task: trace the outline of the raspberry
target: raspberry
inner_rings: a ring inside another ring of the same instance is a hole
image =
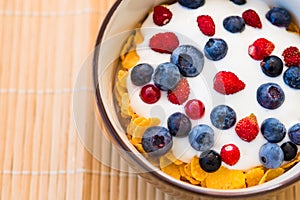
[[[257,13],[253,10],[251,9],[247,9],[249,10],[244,11],[242,15],[242,17],[247,25],[251,26],[255,28],[262,28],[262,24],[260,18]]]
[[[247,142],[250,142],[255,139],[259,132],[259,128],[256,116],[253,114],[250,115],[240,120],[237,124],[235,128],[235,130],[238,136],[243,140]]]
[[[214,89],[218,92],[222,94],[226,94],[227,95],[236,93],[244,89],[245,87],[245,83],[238,78],[234,73],[225,71],[220,71],[215,75],[214,82]]]
[[[275,47],[273,43],[270,41],[264,38],[258,38],[254,43],[250,45],[248,49],[248,53],[253,59],[258,60],[263,60],[265,57],[270,55],[273,51]]]
[[[238,147],[236,145],[232,144],[225,144],[221,149],[220,156],[221,154],[222,161],[231,166],[237,163],[240,157],[240,151]]]
[[[182,78],[179,82],[177,86],[172,90],[169,90],[168,93],[168,98],[171,103],[179,105],[183,104],[188,98],[190,93],[190,89],[189,84],[186,78]]]
[[[161,26],[165,25],[170,22],[171,19],[173,15],[171,11],[167,8],[163,6],[156,6],[155,8],[154,6],[153,19],[154,23],[159,26]]]
[[[215,33],[215,24],[212,18],[208,15],[200,15],[202,16],[198,16],[197,19],[198,26],[201,32],[205,35],[209,36],[213,36]]]
[[[163,33],[159,33],[154,35],[150,40],[149,45],[151,49],[157,52],[162,53],[170,53],[179,46],[179,41],[177,37],[174,33],[170,32],[167,32]]]
[[[285,64],[287,67],[296,66],[300,66],[300,52],[298,48],[293,46],[289,46],[291,47],[286,48],[282,54],[282,55],[284,58]]]

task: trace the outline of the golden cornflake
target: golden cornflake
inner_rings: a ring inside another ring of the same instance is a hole
[[[179,166],[174,164],[175,163],[173,163],[169,164],[169,165],[162,168],[161,169],[162,171],[171,176],[179,180],[180,180],[181,174],[179,168]]]
[[[166,155],[165,153],[165,157],[169,159],[169,161],[173,162],[175,165],[182,165],[183,163],[183,162],[177,159],[172,152],[173,151],[169,151]]]
[[[248,187],[258,185],[260,181],[264,175],[264,171],[263,167],[256,167],[251,169],[245,173],[246,177],[246,183]]]
[[[259,183],[260,184],[267,182],[274,179],[275,178],[283,174],[284,173],[284,169],[282,168],[278,168],[274,169],[268,169],[262,178]]]
[[[199,185],[201,182],[193,178],[191,171],[191,163],[189,163],[184,166],[184,171],[186,175],[186,177],[185,177],[191,184],[195,185]]]
[[[207,176],[209,174],[203,170],[200,166],[199,162],[199,158],[196,156],[194,156],[191,162],[191,173],[193,178],[197,180],[202,182]]]
[[[134,50],[132,51],[131,51],[127,54],[125,56],[123,60],[122,59],[122,64],[123,68],[128,69],[129,69],[135,66],[140,59],[139,55],[137,54],[135,50]]]

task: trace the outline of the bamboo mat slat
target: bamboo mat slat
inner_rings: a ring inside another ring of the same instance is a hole
[[[175,199],[149,184],[135,173],[118,154],[117,150],[113,148],[105,136],[100,134],[100,126],[94,114],[93,96],[92,85],[82,82],[77,88],[73,88],[84,67],[89,61],[100,25],[114,0],[53,0],[49,1],[21,0],[11,0],[9,1],[0,1],[0,142],[0,199],[92,199],[110,200],[115,199],[146,200],[171,200]],[[293,187],[273,198],[279,200],[286,200],[300,199],[300,183]],[[82,98],[82,113],[80,124],[76,119],[72,103],[74,96]],[[84,137],[79,132],[90,133],[93,137]],[[97,151],[97,157],[90,152]],[[87,147],[84,142],[88,142],[91,146]]]

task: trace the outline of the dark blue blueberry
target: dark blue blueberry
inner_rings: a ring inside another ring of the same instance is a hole
[[[261,68],[264,74],[270,77],[276,77],[280,75],[282,73],[283,69],[283,64],[282,60],[278,57],[274,55],[272,55],[264,58],[260,65],[261,65]]]
[[[181,78],[179,69],[178,68],[175,64],[168,62],[167,62],[159,65],[158,66],[155,70],[153,78],[154,84],[161,90],[165,91],[174,89],[177,85],[180,79]]]
[[[266,14],[266,18],[274,25],[280,27],[288,27],[290,25],[291,21],[291,16],[288,11],[282,8],[277,7],[273,7],[273,8],[269,10]]]
[[[228,46],[226,42],[222,39],[218,38],[210,38],[206,44],[205,43],[204,52],[206,57],[211,60],[216,61],[220,60],[226,56],[228,50]]]
[[[232,33],[239,33],[243,31],[244,31],[245,27],[245,23],[244,19],[238,16],[228,16],[230,17],[226,17],[223,21],[223,27],[228,31]]]
[[[161,156],[167,153],[172,147],[173,143],[172,136],[166,128],[158,126],[154,126],[147,129],[146,130],[142,138],[142,146],[145,151],[149,156],[154,157]]]
[[[201,124],[192,128],[192,129],[189,134],[189,141],[191,145],[195,150],[200,151],[204,151],[208,150],[213,146],[214,142],[214,133],[213,129],[206,125],[202,124]]]
[[[292,88],[296,89],[300,89],[300,67],[296,66],[291,66],[293,67],[289,67],[284,73],[283,78],[285,83]]]
[[[213,109],[210,114],[210,119],[213,125],[217,128],[223,130],[229,129],[229,128],[233,127],[236,122],[236,114],[234,110],[230,107],[226,105],[219,105],[214,108]]]
[[[222,160],[220,154],[213,150],[209,150],[204,152],[203,152],[200,154],[199,163],[202,169],[207,172],[210,173],[217,171],[220,167],[222,163]]]
[[[259,153],[259,159],[263,166],[270,169],[276,168],[280,167],[282,163],[284,158],[284,154],[280,146],[274,143],[266,143],[260,148]]]
[[[294,143],[298,145],[300,145],[300,123],[298,123],[294,125],[288,130],[288,133],[290,140]]]
[[[172,53],[171,58],[171,62],[177,65],[182,75],[186,77],[194,77],[200,74],[203,68],[204,64],[204,56],[202,52],[193,46],[189,45],[184,45],[177,47]]]
[[[176,112],[169,116],[167,123],[169,131],[172,136],[180,137],[184,137],[188,135],[191,129],[192,125],[190,120],[185,114],[178,112]]]
[[[205,0],[178,0],[179,4],[185,7],[192,9],[196,9],[204,5],[205,4]]]
[[[286,130],[285,126],[277,119],[273,118],[269,118],[265,120],[264,120],[261,126],[261,130],[262,134],[266,139],[268,142],[273,143],[277,143],[281,141],[282,141],[285,136],[287,131]]]
[[[246,0],[229,0],[231,1],[235,4],[240,5],[246,4]]]
[[[296,157],[298,150],[298,149],[297,145],[290,141],[288,141],[284,143],[281,146],[281,148],[284,154],[284,160],[286,161],[290,161]]]
[[[153,67],[151,65],[144,63],[140,63],[142,64],[139,64],[134,67],[133,68],[131,72],[131,80],[134,85],[138,86],[142,86],[150,82],[152,75],[154,71]]]
[[[257,100],[260,105],[265,108],[270,109],[275,109],[281,106],[283,103],[285,99],[285,95],[283,91],[279,85],[275,83],[264,83],[266,84],[262,84],[257,90]]]

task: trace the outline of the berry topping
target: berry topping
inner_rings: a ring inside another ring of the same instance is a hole
[[[184,114],[179,112],[173,113],[175,114],[170,115],[167,121],[167,125],[170,133],[172,136],[180,137],[184,137],[188,135],[191,129],[192,125],[190,119]]]
[[[194,9],[196,9],[204,5],[205,4],[205,0],[178,0],[179,4],[187,8]]]
[[[145,151],[148,155],[152,157],[156,157],[161,156],[167,153],[172,147],[173,143],[172,136],[166,128],[158,126],[153,126],[147,129],[146,129],[142,138],[142,146]]]
[[[211,128],[207,125],[203,124],[199,124],[199,125],[194,126],[189,133],[189,141],[191,145],[195,150],[200,151],[204,151],[208,150],[213,146],[214,142],[214,132],[212,128]]]
[[[284,73],[283,78],[285,83],[292,88],[296,89],[300,89],[300,67],[293,66],[293,67],[288,68]]]
[[[243,19],[244,18],[242,18],[238,16],[228,16],[230,17],[226,17],[223,21],[223,27],[228,31],[232,33],[238,33],[244,31],[245,27],[245,23]]]
[[[290,161],[296,157],[298,150],[297,144],[296,146],[293,142],[291,142],[289,141],[284,143],[280,146],[284,154],[284,161]]]
[[[243,140],[247,142],[250,142],[255,139],[259,132],[259,128],[256,116],[254,114],[250,114],[250,115],[240,120],[237,124],[235,128],[235,130],[238,136]]]
[[[244,11],[242,15],[242,17],[247,25],[250,26],[254,27],[255,28],[262,28],[262,24],[259,16],[254,10],[250,9],[249,9],[245,11]]]
[[[276,77],[280,75],[282,73],[283,69],[283,64],[282,60],[278,57],[274,55],[272,55],[264,58],[262,62],[260,64],[262,70],[264,74],[270,77]]]
[[[290,140],[294,143],[298,145],[300,145],[300,123],[298,123],[294,125],[288,130],[288,133]]]
[[[175,64],[168,62],[164,62],[166,63],[159,64],[154,73],[153,80],[156,86],[161,90],[166,91],[171,90],[176,87],[181,77],[180,78],[180,73],[178,68]]]
[[[217,128],[223,130],[229,129],[229,128],[233,127],[236,122],[236,114],[234,110],[230,107],[226,105],[219,105],[214,108],[213,109],[210,114],[210,119],[213,125]]]
[[[226,42],[222,39],[218,38],[210,38],[206,44],[205,43],[204,52],[206,57],[211,60],[216,61],[220,60],[226,56],[228,50],[228,46]]]
[[[274,25],[280,27],[288,27],[290,25],[291,21],[291,16],[288,11],[282,8],[277,7],[273,7],[273,8],[269,10],[266,14],[266,18]]]
[[[152,84],[148,84],[148,85],[143,86],[140,92],[140,97],[142,100],[144,102],[148,104],[153,104],[157,102],[160,98],[161,97],[161,93],[159,89],[153,85]]]
[[[248,53],[253,59],[258,60],[263,60],[265,57],[270,55],[273,51],[275,47],[275,45],[270,41],[264,38],[258,38],[254,43],[250,45],[248,49]]]
[[[214,84],[213,86],[216,91],[222,94],[226,94],[227,95],[236,93],[244,89],[245,87],[245,83],[238,78],[234,73],[225,71],[221,71],[217,73],[214,78]]]
[[[170,32],[167,32],[163,33],[159,33],[154,35],[150,40],[149,45],[151,49],[157,52],[162,53],[172,53],[172,51],[178,47],[179,43],[179,41],[177,37],[174,33]]]
[[[205,107],[203,103],[200,100],[196,99],[192,99],[188,101],[184,107],[185,111],[185,112],[191,119],[195,120],[199,119],[204,116],[205,111]]]
[[[261,126],[261,130],[262,134],[266,139],[268,142],[273,143],[277,143],[281,141],[282,141],[286,134],[286,129],[284,125],[277,119],[273,118],[269,118],[265,120],[264,120]]]
[[[200,154],[199,163],[202,169],[206,172],[211,173],[217,171],[221,166],[222,161],[221,157],[216,151],[212,150],[208,150],[208,151],[203,152]]]
[[[174,89],[168,91],[168,95],[167,96],[169,101],[174,104],[180,105],[184,103],[188,98],[190,93],[190,89],[189,84],[186,78],[182,78]]]
[[[300,52],[298,48],[293,46],[286,48],[282,54],[283,58],[284,56],[285,65],[289,67],[292,66],[300,66]]]
[[[198,75],[202,72],[204,64],[204,57],[202,52],[193,46],[189,45],[182,45],[177,48],[172,52],[171,57],[171,62],[177,65],[179,69],[181,74],[186,77],[194,77]]]
[[[281,106],[283,103],[285,99],[285,95],[283,91],[279,85],[275,83],[264,83],[266,84],[262,84],[257,90],[257,100],[260,105],[265,108],[270,109],[275,109]]]
[[[236,164],[238,161],[240,157],[240,151],[238,147],[236,145],[232,144],[225,144],[221,149],[220,156],[221,154],[222,161],[231,166]]]
[[[198,26],[201,32],[205,35],[209,36],[213,36],[215,33],[215,24],[212,18],[210,17],[212,16],[206,15],[200,15],[202,16],[198,16],[197,19]]]
[[[134,85],[138,86],[142,86],[150,82],[154,70],[152,66],[148,64],[144,63],[140,63],[142,64],[139,64],[134,67],[133,68],[131,72],[131,80]]]
[[[153,16],[153,20],[156,25],[161,26],[165,25],[170,22],[170,21],[172,17],[172,12],[167,8],[163,6],[159,6],[161,5],[154,7]]]
[[[272,168],[277,168],[281,166],[282,163],[284,158],[284,154],[281,148],[277,144],[273,143],[266,143],[260,148],[259,153],[259,157],[260,161],[264,167],[274,169]]]
[[[235,4],[237,5],[241,5],[246,4],[246,0],[229,0],[231,1]]]

